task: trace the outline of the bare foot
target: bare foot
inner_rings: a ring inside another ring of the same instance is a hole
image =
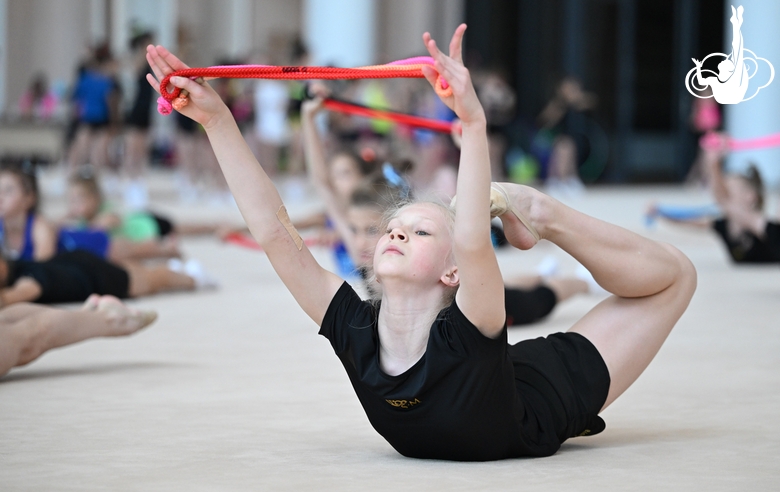
[[[540,239],[544,237],[543,224],[545,206],[544,202],[550,198],[531,187],[510,183],[498,183],[499,187],[505,192],[509,200],[508,212],[498,215],[504,226],[504,234],[511,245],[522,250],[527,250],[533,247]],[[518,216],[522,216],[528,226],[524,224]]]
[[[125,336],[136,332],[154,322],[157,317],[157,313],[153,311],[143,311],[128,307],[117,298],[113,296],[106,295],[99,298],[97,305],[97,311],[104,314],[110,330],[108,336]]]
[[[96,311],[98,308],[98,302],[101,297],[97,294],[91,294],[84,303],[81,308],[81,310],[88,311]]]

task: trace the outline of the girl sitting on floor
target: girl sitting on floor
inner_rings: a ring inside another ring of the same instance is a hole
[[[711,191],[722,214],[720,218],[714,220],[708,216],[698,217],[674,218],[661,214],[661,218],[673,222],[703,228],[713,229],[723,241],[732,260],[736,263],[780,263],[780,223],[768,219],[764,212],[764,189],[760,173],[754,165],[750,166],[746,174],[733,173],[724,176],[722,169],[722,162],[726,151],[724,147],[702,150],[702,162],[710,178]],[[655,206],[651,205],[650,214],[654,213]]]
[[[52,257],[56,252],[57,235],[56,228],[38,213],[39,193],[34,164],[26,162],[21,164],[6,164],[0,167],[0,244],[2,248],[2,256],[6,258],[43,261]]]

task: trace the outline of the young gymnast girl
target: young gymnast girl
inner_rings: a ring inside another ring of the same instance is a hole
[[[21,164],[8,164],[0,167],[0,245],[2,245],[2,256],[13,259],[37,260],[39,261],[51,258],[56,252],[57,233],[55,227],[38,213],[39,194],[34,166],[28,162]]]
[[[379,293],[378,284],[371,282],[366,272],[370,270],[383,216],[391,207],[397,205],[411,191],[391,186],[381,176],[365,181],[351,193],[349,203],[344,203],[330,180],[323,145],[314,123],[315,116],[323,107],[323,98],[328,96],[327,88],[320,84],[311,84],[309,92],[316,97],[302,103],[302,121],[305,149],[304,155],[308,173],[315,188],[325,204],[328,215],[361,277],[366,281],[369,292]],[[590,292],[588,282],[578,278],[524,276],[510,279],[506,282],[504,295],[507,325],[525,325],[540,321],[551,313],[558,304],[578,294]],[[454,143],[460,148],[460,134]]]
[[[170,220],[147,212],[136,212],[124,217],[113,211],[103,198],[99,183],[93,174],[83,170],[69,178],[67,192],[68,212],[62,223],[60,231],[60,242],[64,249],[85,248],[99,254],[91,244],[99,242],[105,245],[106,252],[101,255],[114,261],[119,261],[131,259],[168,258],[181,256],[174,233],[174,226]],[[66,247],[73,242],[73,248]]]
[[[675,223],[713,229],[723,241],[732,260],[736,263],[780,263],[780,223],[769,220],[764,213],[764,192],[762,180],[756,167],[751,165],[746,174],[733,173],[724,176],[722,169],[722,161],[725,154],[725,148],[703,149],[702,162],[710,179],[711,191],[722,214],[720,218],[714,220],[707,217],[672,218],[660,213],[660,217]],[[656,207],[651,206],[651,215]]]
[[[613,294],[577,322],[569,332],[511,345],[507,344],[502,281],[490,236],[490,176],[485,117],[461,58],[461,43],[466,25],[459,26],[450,44],[450,56],[443,55],[427,33],[422,37],[436,65],[424,73],[432,85],[439,74],[452,86],[452,95],[443,99],[463,121],[463,142],[458,183],[457,213],[434,203],[411,203],[394,212],[377,244],[373,264],[374,274],[383,287],[381,302],[362,301],[345,281],[319,266],[291,224],[281,198],[243,140],[234,119],[209,85],[181,77],[171,77],[171,83],[188,91],[191,102],[181,111],[203,125],[249,229],[300,306],[319,326],[341,360],[372,425],[398,452],[409,457],[460,460],[491,460],[524,456],[545,456],[554,453],[568,437],[598,433],[605,427],[598,413],[612,403],[643,372],[685,310],[695,290],[696,274],[691,262],[676,249],[580,213],[526,186],[500,185],[496,203],[511,245],[529,250],[541,238],[552,241],[590,270],[600,285]],[[148,80],[159,91],[158,79],[187,66],[162,47],[148,47],[148,59],[156,77]]]

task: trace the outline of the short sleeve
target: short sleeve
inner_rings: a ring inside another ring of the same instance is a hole
[[[362,300],[348,283],[344,282],[334,296],[325,314],[319,333],[330,341],[336,353],[339,354],[349,349],[352,332],[357,329],[370,329],[375,321],[374,308],[367,302]]]
[[[479,330],[462,312],[454,300],[448,309],[442,312],[440,319],[435,325],[436,333],[448,346],[450,350],[468,357],[478,356],[491,357],[498,356],[505,354],[507,343],[507,332],[505,324],[499,336],[494,339],[483,335]]]

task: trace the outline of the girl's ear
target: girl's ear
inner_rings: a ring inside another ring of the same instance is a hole
[[[445,286],[450,287],[457,287],[459,284],[459,275],[457,266],[452,266],[440,279]]]

